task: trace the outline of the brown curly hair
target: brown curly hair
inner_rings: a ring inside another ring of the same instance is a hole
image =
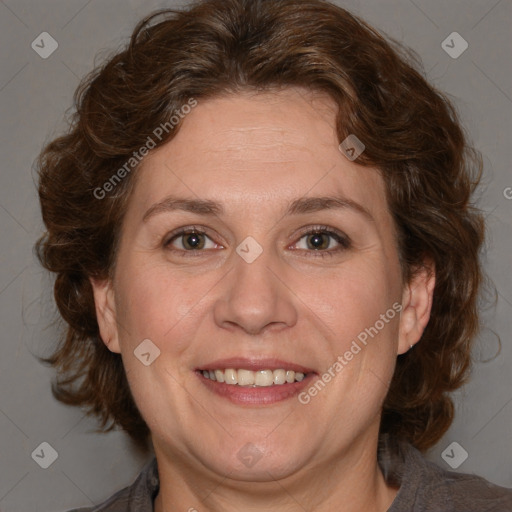
[[[455,411],[448,393],[464,384],[470,365],[471,343],[478,330],[477,299],[482,277],[478,254],[484,237],[483,216],[472,206],[471,196],[483,170],[480,155],[469,146],[451,100],[426,82],[416,55],[383,35],[347,11],[323,0],[205,0],[183,11],[165,10],[152,14],[137,25],[127,48],[111,57],[82,82],[75,94],[76,111],[67,133],[48,144],[38,157],[39,194],[46,231],[36,245],[42,266],[56,274],[54,293],[61,316],[67,324],[67,333],[51,357],[41,359],[55,366],[59,375],[51,387],[55,397],[64,403],[83,406],[89,414],[97,414],[105,431],[119,425],[139,444],[148,448],[149,430],[133,400],[119,354],[110,352],[100,338],[89,277],[104,278],[112,275],[121,223],[134,183],[136,167],[99,199],[98,192],[141,146],[191,98],[199,100],[244,90],[273,90],[296,86],[326,93],[338,104],[337,130],[340,141],[354,133],[367,147],[357,163],[380,168],[386,184],[388,204],[396,225],[404,282],[429,259],[435,264],[436,280],[431,318],[417,347],[398,358],[396,369],[383,409],[380,431],[408,441],[423,451],[435,444],[450,426]],[[157,147],[170,140],[178,132],[181,121],[158,141]]]

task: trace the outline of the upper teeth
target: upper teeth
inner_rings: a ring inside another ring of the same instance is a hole
[[[203,370],[202,373],[205,378],[232,385],[251,386],[266,386],[279,385],[296,381],[302,381],[304,378],[304,373],[281,369],[273,370],[264,370],[254,371],[243,369],[227,369],[223,370],[219,369],[217,370]]]

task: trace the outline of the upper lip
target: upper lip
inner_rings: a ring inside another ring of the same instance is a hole
[[[305,373],[314,373],[314,370],[308,367],[295,363],[275,358],[255,358],[233,357],[231,358],[221,359],[210,362],[197,367],[196,370],[207,370],[211,371],[221,369],[243,369],[255,371],[262,370],[273,370],[282,369]]]

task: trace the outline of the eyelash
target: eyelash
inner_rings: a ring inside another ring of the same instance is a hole
[[[351,242],[349,238],[342,233],[327,226],[320,225],[309,228],[301,233],[295,245],[304,237],[316,234],[323,234],[331,237],[340,245],[334,249],[323,250],[293,249],[312,253],[311,257],[331,257],[340,252],[351,248]],[[179,252],[185,257],[190,257],[201,256],[200,252],[205,252],[205,250],[199,249],[186,250],[180,249],[175,249],[170,247],[173,241],[183,236],[193,234],[204,235],[211,239],[204,229],[194,226],[190,226],[179,230],[170,234],[168,239],[164,243],[164,248],[174,252]]]

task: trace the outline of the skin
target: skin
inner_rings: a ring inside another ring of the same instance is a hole
[[[151,431],[161,482],[154,510],[239,511],[387,511],[398,490],[387,486],[377,464],[376,451],[381,410],[398,356],[419,340],[429,318],[434,284],[434,274],[420,271],[411,283],[403,284],[393,222],[386,203],[384,182],[378,170],[357,165],[340,152],[334,127],[336,107],[328,97],[298,89],[287,89],[281,92],[243,93],[202,101],[187,115],[176,137],[147,156],[138,171],[137,180],[125,217],[113,280],[92,281],[101,336],[111,351],[121,354],[135,401]],[[193,369],[217,359],[231,357],[275,357],[313,368],[321,376],[361,332],[376,322],[397,301],[404,308],[305,406],[295,398],[264,406],[236,405],[208,390]],[[371,219],[351,208],[331,209],[283,217],[287,204],[298,197],[341,196],[359,204],[371,214]],[[206,216],[184,211],[158,211],[144,221],[147,210],[170,195],[183,198],[216,200],[224,205],[224,214]],[[207,229],[206,245],[193,256],[184,254],[184,236],[165,246],[175,229],[192,226]],[[314,249],[303,231],[323,224],[348,236],[352,244],[346,249],[326,234],[324,249]],[[159,358],[146,367],[132,353],[143,339],[150,339],[161,351]],[[236,253],[236,247],[249,235],[261,245],[263,253],[250,265]],[[236,455],[249,442],[262,454],[253,467],[246,467]]]

